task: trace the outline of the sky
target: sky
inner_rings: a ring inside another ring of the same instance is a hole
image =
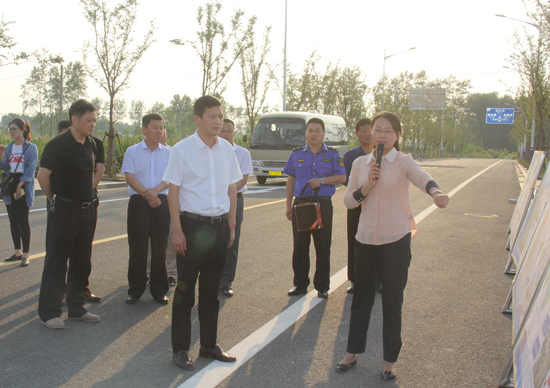
[[[535,28],[516,21],[494,16],[499,13],[515,19],[528,20],[522,0],[463,0],[459,2],[440,0],[387,0],[383,1],[361,0],[316,1],[288,0],[287,59],[292,72],[299,72],[313,50],[320,56],[319,69],[339,61],[344,66],[357,66],[362,69],[368,86],[372,86],[382,77],[384,57],[414,47],[418,48],[386,59],[386,74],[391,77],[405,71],[414,72],[425,70],[429,77],[440,78],[453,74],[461,80],[470,78],[473,92],[486,93],[496,91],[502,95],[515,88],[521,82],[516,72],[504,68],[512,51],[513,34],[515,30],[537,33]],[[169,39],[195,40],[198,27],[196,16],[197,9],[205,0],[141,0],[139,5],[136,41],[145,33],[149,21],[153,19],[157,28],[155,32],[156,43],[146,52],[138,64],[127,88],[119,96],[126,100],[128,107],[133,99],[144,100],[147,108],[159,101],[168,105],[174,94],[187,95],[194,99],[200,95],[202,75],[200,61],[191,46],[175,46]],[[3,2],[0,13],[4,21],[13,20],[8,33],[18,43],[11,51],[30,51],[45,48],[52,53],[61,54],[66,62],[81,60],[83,43],[93,38],[93,31],[84,18],[82,9],[78,0],[13,0]],[[223,6],[220,16],[228,20],[235,10],[242,9],[246,17],[257,16],[256,35],[261,36],[266,26],[272,25],[270,63],[281,63],[283,59],[285,20],[285,0],[220,0]],[[22,112],[21,87],[35,63],[0,66],[0,115]],[[239,69],[235,66],[230,74],[224,98],[232,105],[245,106],[239,84]],[[88,79],[88,97],[108,98],[108,94]],[[281,108],[282,95],[274,89],[269,95],[269,106]],[[109,4],[115,5],[117,0],[108,0]],[[280,65],[281,86],[283,76]]]

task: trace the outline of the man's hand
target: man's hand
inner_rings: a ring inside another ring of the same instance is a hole
[[[151,208],[155,208],[161,206],[161,202],[160,198],[156,197],[151,197],[151,198],[148,202]]]
[[[310,186],[310,187],[314,189],[320,187],[321,185],[320,178],[313,178],[309,180],[308,183]]]
[[[229,249],[232,246],[235,238],[235,227],[230,227],[230,237],[228,247]]]
[[[186,239],[184,234],[183,231],[177,231],[179,232],[174,231],[173,234],[172,239],[172,243],[175,250],[183,256],[185,256],[186,244]]]
[[[159,191],[154,188],[150,188],[141,193],[142,196],[148,201],[150,201],[158,196]]]
[[[288,220],[292,221],[292,209],[291,207],[287,207],[286,212],[286,216]]]

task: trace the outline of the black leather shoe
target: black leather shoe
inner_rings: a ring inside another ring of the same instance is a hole
[[[300,288],[296,286],[294,287],[288,291],[288,295],[291,296],[296,296],[302,294],[306,294],[307,292],[307,288]]]
[[[133,304],[137,302],[140,298],[135,296],[129,295],[126,299],[126,303],[129,304]]]
[[[327,299],[329,296],[327,291],[318,291],[318,297],[321,298]]]
[[[88,290],[87,290],[83,292],[83,294],[84,300],[89,302],[98,303],[101,301],[101,297],[98,296],[92,293]]]
[[[355,287],[353,281],[347,289],[347,293],[349,294],[353,294],[355,291]]]
[[[342,373],[346,372],[353,368],[357,363],[357,357],[355,360],[350,363],[346,364],[337,364],[336,369],[337,372]]]
[[[192,360],[188,355],[188,352],[184,350],[180,350],[177,354],[173,352],[173,359],[176,365],[181,368],[187,370],[193,370],[194,368],[194,364]]]
[[[222,287],[222,292],[226,297],[230,298],[232,297],[234,293],[232,288],[230,287]]]
[[[382,379],[387,381],[392,380],[396,378],[396,376],[395,372],[383,371],[381,375],[381,377]]]
[[[161,296],[159,297],[154,297],[153,299],[160,304],[165,305],[167,305],[169,301],[169,298],[166,296]]]
[[[206,357],[206,358],[210,357],[222,362],[236,362],[236,357],[223,351],[223,349],[217,344],[214,349],[210,349],[205,347],[201,345],[199,352],[199,357]]]
[[[22,255],[17,256],[14,254],[8,258],[4,260],[6,262],[21,261],[23,257]]]

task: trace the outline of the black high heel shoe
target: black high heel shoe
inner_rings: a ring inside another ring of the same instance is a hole
[[[340,373],[346,372],[353,368],[357,363],[357,357],[355,360],[350,363],[344,364],[339,363],[336,367],[336,371]]]

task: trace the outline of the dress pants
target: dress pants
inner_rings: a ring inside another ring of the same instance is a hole
[[[225,264],[221,277],[220,282],[220,287],[231,287],[233,282],[235,278],[238,255],[239,243],[241,227],[243,219],[244,213],[244,198],[241,192],[237,196],[236,221],[234,242],[227,252]]]
[[[62,201],[57,199],[52,213],[50,209],[47,221],[46,244],[46,254],[42,276],[39,299],[38,310],[40,318],[44,322],[50,319],[60,317],[62,312],[61,307],[62,300],[65,289],[65,276],[67,276],[66,297],[69,317],[79,317],[86,313],[82,291],[87,277],[92,248],[92,244],[97,220],[97,209],[94,205],[86,209]],[[69,270],[67,275],[67,265],[69,259]]]
[[[127,222],[129,254],[128,280],[129,284],[128,295],[139,297],[145,292],[147,283],[147,255],[149,240],[151,245],[151,265],[150,292],[153,297],[164,297],[169,289],[166,270],[166,249],[169,224],[169,213],[167,197],[159,194],[161,205],[155,208],[150,207],[149,202],[140,195],[132,195],[129,200]]]
[[[404,290],[406,285],[411,258],[411,234],[409,233],[397,241],[382,245],[368,245],[357,242],[355,253],[355,289],[351,309],[350,327],[348,338],[347,352],[352,354],[365,353],[367,335],[372,307],[374,303],[377,285],[377,268],[382,269],[382,283],[384,291],[382,295],[383,319],[383,340],[384,362],[396,362],[402,345],[401,336],[402,307]]]
[[[172,229],[169,225],[168,232],[167,244],[166,253],[166,266],[167,276],[177,278],[177,271],[176,252],[173,246],[172,241]],[[147,257],[147,277],[150,278],[151,256],[151,247],[149,246]]]
[[[313,283],[316,290],[323,292],[328,292],[330,285],[330,254],[332,229],[333,208],[331,198],[320,200],[321,214],[323,225],[321,229],[306,231],[298,231],[294,213],[292,221],[294,248],[293,252],[292,263],[294,274],[294,286],[301,288],[307,288],[310,283],[309,275],[310,265],[309,253],[311,238],[313,236],[314,243],[316,254],[316,269]],[[294,199],[294,204],[307,202],[298,197]]]
[[[185,256],[177,253],[177,266],[178,280],[173,299],[172,324],[172,344],[173,352],[177,353],[181,350],[189,351],[191,340],[191,311],[195,303],[195,286],[198,278],[199,283],[198,314],[200,325],[200,345],[213,349],[217,341],[217,329],[219,308],[218,289],[221,273],[224,266],[230,236],[227,220],[218,224],[213,224],[180,216],[183,232],[186,238],[186,247]]]
[[[29,253],[31,232],[29,221],[29,208],[26,203],[27,198],[24,194],[20,199],[16,199],[12,196],[10,205],[5,204],[9,219],[12,238],[14,246],[14,249],[22,249],[22,253]]]
[[[355,260],[354,256],[355,246],[356,239],[355,239],[358,229],[358,225],[362,208],[360,205],[359,207],[352,209],[347,209],[347,228],[348,250],[348,263],[347,272],[349,281],[354,282],[354,276]]]

